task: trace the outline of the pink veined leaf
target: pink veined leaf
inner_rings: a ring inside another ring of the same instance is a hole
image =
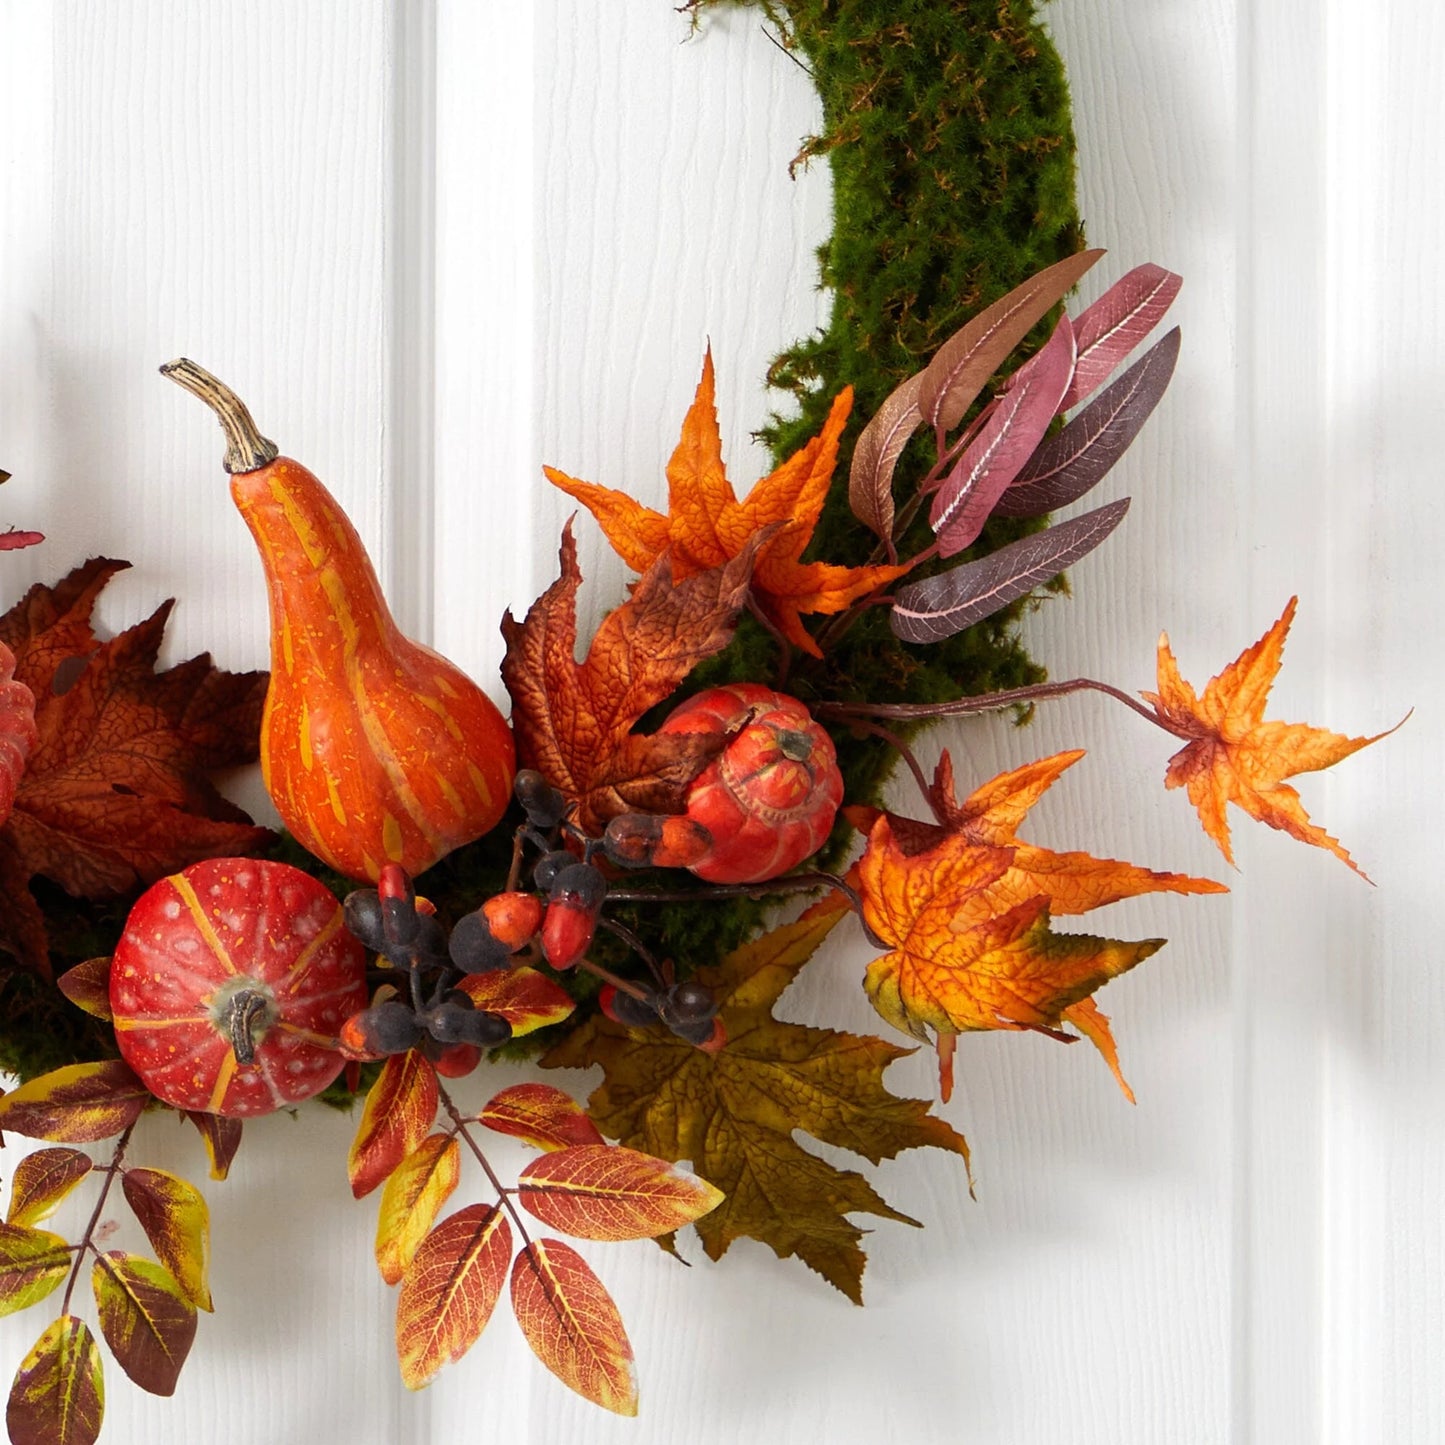
[[[1150,262],[1131,270],[1074,320],[1078,344],[1078,359],[1074,375],[1062,405],[1068,410],[1091,394],[1153,329],[1171,305],[1182,284],[1182,277]]]
[[[901,453],[923,420],[918,404],[922,372],[909,377],[891,392],[858,436],[851,461],[849,487],[850,505],[855,516],[886,542],[891,541],[895,512],[892,488],[893,473]]]
[[[1033,276],[976,316],[944,343],[923,373],[918,405],[926,422],[946,433],[961,421],[975,397],[1018,343],[1105,253],[1101,250],[1089,250],[1068,257]]]
[[[1045,439],[997,503],[994,515],[1009,517],[1034,517],[1070,504],[1090,490],[1123,455],[1161,398],[1173,374],[1179,350],[1180,332],[1174,328],[1055,435]]]
[[[949,637],[1023,596],[1093,550],[1115,529],[1129,505],[1128,497],[1007,545],[984,557],[900,589],[891,612],[891,628],[904,642],[931,643]]]
[[[44,534],[34,531],[25,531],[11,527],[0,533],[0,550],[16,550],[38,544],[44,540]]]
[[[1033,455],[1057,412],[1074,367],[1074,338],[1071,322],[1063,316],[1045,346],[1018,370],[988,421],[960,457],[930,506],[930,522],[938,539],[939,555],[949,558],[975,542],[999,498]]]

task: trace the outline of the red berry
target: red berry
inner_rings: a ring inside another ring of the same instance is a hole
[[[444,1048],[433,1062],[436,1072],[444,1077],[451,1078],[463,1077],[475,1070],[481,1059],[482,1051],[477,1045],[466,1043],[457,1043]]]
[[[590,864],[576,863],[559,872],[554,880],[542,924],[541,935],[543,954],[549,964],[559,970],[573,967],[582,957],[590,944],[606,894],[606,882],[599,870]]]
[[[488,925],[492,936],[511,953],[519,951],[531,941],[541,924],[543,912],[541,900],[534,894],[508,890],[485,901],[480,910]]]
[[[603,837],[603,850],[609,861],[623,867],[687,867],[703,859],[712,850],[714,841],[710,832],[694,819],[684,816],[641,814],[624,814],[610,819]]]

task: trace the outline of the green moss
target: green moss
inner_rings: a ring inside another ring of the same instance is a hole
[[[694,0],[694,19],[718,4],[762,8],[786,48],[808,68],[822,101],[823,130],[803,143],[800,160],[827,159],[833,181],[834,231],[819,252],[820,282],[834,297],[828,327],[793,344],[772,363],[768,381],[791,399],[761,432],[779,462],[820,430],[833,396],[851,383],[856,397],[839,471],[807,557],[856,565],[867,561],[875,540],[850,514],[843,477],[856,434],[891,390],[920,367],[971,316],[1037,271],[1080,249],[1084,241],[1075,201],[1074,143],[1064,65],[1038,20],[1035,0]],[[893,637],[883,608],[864,614],[820,665],[806,660],[789,673],[788,688],[803,699],[936,702],[1041,680],[1044,674],[1017,642],[1017,606],[939,645],[917,649]],[[886,743],[835,732],[849,799],[876,801],[897,757]],[[756,636],[747,635],[706,673],[709,681],[763,676]],[[990,551],[1039,524],[994,523],[974,551]],[[931,462],[921,438],[899,464],[899,478],[919,477]],[[912,556],[931,540],[920,516],[900,552]],[[836,862],[846,845],[847,829],[841,825],[824,858]],[[1052,323],[1045,321],[1029,341],[1039,345]]]

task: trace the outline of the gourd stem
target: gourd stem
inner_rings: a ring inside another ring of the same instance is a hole
[[[270,1009],[270,1001],[263,993],[249,989],[240,989],[227,1002],[224,1015],[225,1030],[233,1053],[238,1064],[248,1065],[254,1062],[257,1027],[265,1022]]]
[[[233,474],[257,471],[272,462],[280,452],[276,444],[261,434],[244,403],[230,388],[203,368],[187,358],[180,358],[160,367],[161,372],[207,404],[216,415],[227,438],[227,449],[222,463],[226,471]]]

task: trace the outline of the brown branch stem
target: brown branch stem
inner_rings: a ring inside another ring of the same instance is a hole
[[[1191,738],[1192,734],[1169,722],[1156,711],[1115,686],[1088,678],[1076,678],[1065,681],[1038,684],[962,698],[948,703],[926,704],[888,704],[821,702],[813,706],[814,715],[820,719],[846,723],[854,720],[883,719],[915,721],[954,716],[966,716],[1055,698],[1086,690],[1101,692],[1122,703],[1161,729],[1181,738]]]
[[[478,1144],[467,1128],[469,1120],[462,1114],[446,1089],[439,1084],[438,1093],[440,1102],[453,1123],[455,1133],[461,1137],[480,1165],[498,1196],[499,1202],[506,1210],[522,1239],[524,1246],[531,1249],[531,1243],[525,1223],[506,1189]]]
[[[68,1278],[61,1305],[61,1315],[68,1315],[81,1264],[92,1247],[92,1241],[112,1185],[122,1169],[124,1156],[135,1125],[134,1120],[118,1137],[110,1163],[97,1172],[105,1174],[105,1179],[79,1242],[76,1247],[75,1259]]]

